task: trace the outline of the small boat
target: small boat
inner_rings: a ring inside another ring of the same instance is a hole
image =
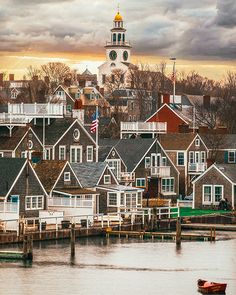
[[[198,282],[198,291],[204,294],[225,294],[225,292],[227,285],[228,284],[224,283],[211,282],[204,280],[199,279]]]

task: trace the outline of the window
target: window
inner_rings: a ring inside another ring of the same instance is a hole
[[[150,168],[151,164],[150,157],[145,157],[145,168]]]
[[[29,149],[32,149],[33,147],[33,141],[32,140],[28,140],[28,144],[27,144]]]
[[[79,129],[75,128],[77,129],[74,129],[73,133],[73,137],[75,141],[78,141],[80,137],[80,134]]]
[[[110,167],[111,167],[113,173],[118,179],[120,176],[120,160],[107,160],[107,162],[109,166]]]
[[[59,146],[59,160],[65,160],[66,158],[66,146]]]
[[[93,146],[87,146],[87,162],[93,162]]]
[[[212,186],[210,185],[203,185],[203,204],[211,204],[212,200]]]
[[[173,193],[174,191],[174,178],[162,178],[162,193]]]
[[[115,206],[116,208],[117,204],[117,194],[115,193],[108,193],[108,206]]]
[[[82,161],[82,146],[71,146],[70,151],[70,162],[73,163],[77,163],[77,162],[81,163]]]
[[[131,206],[131,195],[132,194],[128,193],[126,195],[126,206],[129,207]]]
[[[71,172],[65,172],[64,175],[64,181],[67,182],[71,180],[71,177],[69,176],[71,176],[70,173]]]
[[[46,148],[45,151],[45,158],[46,160],[50,160],[50,151],[51,153],[50,148]]]
[[[221,185],[215,185],[214,188],[214,203],[219,203],[220,201],[223,197],[223,186]]]
[[[146,179],[144,178],[137,178],[136,181],[136,187],[146,187]]]
[[[177,155],[177,165],[180,166],[184,166],[185,165],[184,152],[178,152]]]
[[[1,159],[4,155],[3,152],[0,152],[0,157]]]
[[[202,151],[201,154],[201,163],[205,163],[206,160],[205,151]]]
[[[104,73],[102,76],[102,84],[105,84],[106,82],[106,75]]]
[[[142,205],[142,192],[138,192],[137,203],[137,205]]]
[[[111,176],[109,175],[104,175],[104,184],[111,184]]]
[[[195,146],[198,147],[200,146],[200,140],[197,138],[195,141]]]
[[[26,196],[25,201],[25,209],[28,210],[32,210],[43,209],[43,196]]]
[[[125,205],[125,202],[124,193],[121,193],[120,196],[120,205],[123,206]]]
[[[231,163],[235,163],[235,151],[229,151],[228,154],[228,162]]]
[[[67,104],[66,106],[66,110],[67,112],[71,112],[72,110],[72,109],[71,105]]]
[[[167,158],[166,157],[162,157],[162,166],[167,166]]]
[[[194,162],[194,153],[195,152],[191,151],[189,153],[189,161],[192,165]]]

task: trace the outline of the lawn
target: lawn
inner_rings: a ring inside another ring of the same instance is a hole
[[[188,207],[184,208],[185,207],[181,208],[180,209],[180,215],[181,217],[192,216],[197,216],[213,214],[222,214],[229,213],[232,211],[218,210],[206,210],[198,209],[186,208]]]

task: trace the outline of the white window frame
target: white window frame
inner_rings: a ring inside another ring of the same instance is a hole
[[[136,178],[136,187],[146,187],[146,178]],[[142,182],[140,183],[142,184],[143,181],[144,185],[139,185],[138,186],[138,182]]]
[[[118,197],[117,193],[113,192],[108,192],[107,205],[109,207],[118,207]],[[112,197],[116,196],[116,202],[115,202],[112,204],[110,203],[111,199],[110,200],[111,195]]]
[[[197,138],[195,140],[195,146],[198,147],[200,146],[200,140],[201,139]]]
[[[142,204],[142,194],[143,196],[142,191],[138,191],[137,196],[137,206],[141,206]]]
[[[235,163],[235,151],[231,150],[233,151],[228,151],[228,163]],[[230,153],[233,153],[234,155],[234,160],[232,161],[230,161]]]
[[[104,175],[104,184],[111,184],[111,175],[107,174],[108,175]]]
[[[201,155],[200,160],[201,163],[205,163],[206,161],[206,152],[205,151],[201,151]]]
[[[190,151],[189,154],[189,162],[190,164],[194,164],[195,162],[195,158],[194,151]]]
[[[87,146],[86,151],[87,158],[87,162],[93,162],[93,155],[94,151],[93,146]],[[89,156],[89,149],[91,153],[90,155],[92,156],[90,158]]]
[[[4,153],[2,152],[0,152],[0,158],[3,158],[4,157]]]
[[[59,145],[59,160],[66,160],[66,146],[64,145]],[[64,152],[64,157],[62,157],[61,151],[63,150]]]
[[[162,178],[161,181],[161,192],[164,194],[174,194],[175,192],[175,178],[173,177],[164,177],[166,178]],[[170,180],[170,184],[167,186],[167,184],[163,185],[163,181],[168,181],[166,180]],[[169,188],[164,190],[163,187],[167,188],[168,187]],[[171,181],[173,181],[173,185],[172,186]],[[171,187],[173,187],[173,190],[171,190]]]
[[[70,182],[71,180],[71,173],[69,172],[64,172],[64,182]]]
[[[216,187],[220,187],[222,189],[222,193],[220,201],[223,197],[224,199],[224,186],[222,185],[214,185],[213,196],[213,203],[217,205],[218,203],[219,205],[219,201],[216,201],[215,195],[216,189]]]
[[[166,167],[167,165],[167,158],[166,157],[162,157],[161,159],[161,163],[163,167]]]
[[[151,158],[149,157],[145,157],[145,168],[150,168],[151,166]]]
[[[35,196],[26,196],[25,199],[25,210],[35,210],[44,209],[44,196],[42,195],[39,195]],[[33,207],[33,199],[36,198],[36,207]],[[42,204],[40,208],[39,204],[39,198],[43,199],[42,200]],[[30,206],[28,207],[27,205],[29,204]]]
[[[177,166],[183,166],[181,167],[185,166],[185,152],[183,151],[178,151],[177,154]],[[183,164],[179,164],[179,154],[183,154],[184,156],[183,161],[184,159],[184,163]]]
[[[106,161],[108,164],[113,173],[116,177],[118,179],[120,179],[121,171],[121,163],[120,159],[107,159]],[[117,165],[116,167],[112,165],[115,161]],[[118,169],[113,169],[116,168]]]
[[[70,146],[70,163],[82,163],[82,157],[83,149],[81,145],[80,146],[74,145],[72,146]],[[75,153],[75,161],[72,162],[72,152],[73,148],[76,152]],[[77,158],[77,150],[80,150],[80,159]]]
[[[213,195],[213,186],[211,185],[202,185],[202,204],[205,205],[209,205],[213,203],[212,201]],[[205,187],[210,187],[211,189],[210,201],[205,201]]]
[[[50,160],[51,158],[51,149],[49,148],[45,148],[45,160]]]

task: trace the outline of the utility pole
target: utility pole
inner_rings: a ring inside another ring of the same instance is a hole
[[[175,88],[176,72],[176,68],[175,70],[176,64],[176,57],[172,57],[169,59],[173,61],[173,70],[172,74],[173,90],[173,104],[175,104]]]

